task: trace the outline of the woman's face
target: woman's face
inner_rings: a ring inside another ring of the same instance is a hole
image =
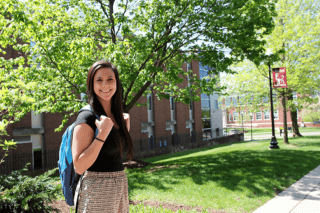
[[[96,73],[94,77],[94,91],[98,98],[100,102],[107,101],[111,101],[112,96],[114,95],[117,89],[117,87],[116,78],[114,73],[111,69],[107,68],[100,68]]]

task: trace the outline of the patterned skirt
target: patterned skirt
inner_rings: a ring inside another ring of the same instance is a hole
[[[78,183],[75,194],[75,202],[76,212],[81,213],[99,213],[103,212],[108,213],[129,213],[128,184],[127,176],[124,171],[112,172],[98,172],[86,171],[82,178],[82,180]]]

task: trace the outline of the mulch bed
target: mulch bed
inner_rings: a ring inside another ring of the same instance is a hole
[[[197,212],[201,212],[203,211],[203,207],[193,207],[181,204],[174,204],[166,202],[154,201],[144,201],[143,200],[143,204],[146,206],[147,205],[153,207],[159,208],[160,206],[160,204],[163,208],[172,210],[173,211],[184,210],[189,211],[194,210]],[[212,210],[208,209],[207,211],[210,213],[227,213],[226,211],[220,210]],[[129,204],[132,205],[137,205],[142,202],[142,201],[129,201]]]
[[[173,211],[177,211],[180,209],[189,211],[194,210],[198,212],[201,212],[203,208],[201,207],[193,207],[181,204],[174,204],[166,202],[154,201],[143,201],[143,203],[145,205],[146,205],[158,208],[161,205],[163,208],[172,210]],[[128,161],[123,163],[125,169],[143,168],[144,167],[151,165],[152,163],[145,162],[140,160],[135,160],[131,161]],[[48,204],[54,208],[59,209],[60,213],[69,213],[70,211],[70,207],[66,202],[65,200],[61,200]],[[213,213],[226,213],[226,211],[220,210],[210,210],[209,208],[208,212]],[[128,201],[130,205],[137,205],[142,202],[142,201]],[[161,167],[156,167],[157,169],[166,168],[163,166],[159,166]],[[156,170],[152,169],[149,171],[152,172]]]
[[[152,164],[153,163],[146,162],[139,160],[135,160],[131,161],[127,161],[123,163],[123,164],[126,170],[127,169],[142,168],[148,166]]]

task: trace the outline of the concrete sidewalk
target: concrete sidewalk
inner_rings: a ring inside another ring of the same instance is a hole
[[[319,166],[298,181],[272,199],[262,206],[257,209],[254,213],[320,213],[320,166]]]

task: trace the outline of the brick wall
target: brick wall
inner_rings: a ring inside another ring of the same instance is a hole
[[[242,128],[242,124],[241,120],[235,121],[233,119],[233,112],[235,112],[239,111],[238,109],[234,107],[235,108],[228,109],[226,114],[227,118],[227,122],[228,128]],[[256,114],[255,113],[252,122],[253,129],[254,128],[270,128],[271,126],[271,112],[270,115],[270,119],[265,119],[264,117],[263,110],[261,110],[261,114],[262,116],[261,120],[257,120],[256,118]],[[283,111],[281,107],[277,107],[279,108],[275,108],[275,110],[278,110],[278,119],[274,119],[275,126],[276,128],[283,127],[283,119],[284,115]],[[292,122],[290,112],[289,110],[287,113],[287,121],[288,127],[292,126]],[[251,121],[245,121],[244,119],[244,127],[251,127]],[[317,126],[310,122],[308,123],[304,122],[306,126],[311,127],[315,127]],[[303,120],[302,120],[298,112],[298,124],[300,127]],[[229,121],[229,113],[231,113],[232,117],[232,121]],[[246,112],[248,110],[244,109],[240,109],[242,110]],[[242,115],[238,115],[239,118]]]
[[[155,136],[166,136],[171,135],[171,130],[166,130],[166,121],[171,120],[170,105],[170,100],[163,98],[160,102],[154,94],[153,101],[154,99],[154,106],[153,104],[154,112],[155,132]],[[135,138],[135,140],[139,139],[140,138]]]
[[[185,104],[181,102],[176,102],[176,119],[177,125],[176,123],[177,129],[177,133],[183,134],[184,133],[190,133],[190,129],[188,128],[186,128],[186,120],[189,120],[189,103],[187,104]],[[183,76],[182,74],[178,74],[179,78],[186,79],[181,83],[176,85],[180,88],[183,88],[188,87],[188,83],[187,76]],[[187,63],[184,63],[181,68],[182,68],[184,72],[187,72]]]
[[[147,134],[141,132],[141,122],[147,122],[148,120],[147,110],[147,106],[141,106],[139,107],[135,106],[129,111],[130,119],[130,129],[129,133],[133,141],[134,140],[140,138],[147,138]],[[139,100],[137,101],[139,104],[146,103],[148,98],[141,96]]]
[[[203,131],[202,130],[202,115],[201,104],[201,100],[197,102],[195,100],[194,102],[193,117],[195,121],[194,127],[195,125],[194,131],[199,132]],[[198,61],[192,60],[191,63],[191,70],[192,70],[195,75],[196,73],[197,78],[200,79],[199,67],[199,63]],[[200,89],[196,91],[197,96],[201,97]]]

